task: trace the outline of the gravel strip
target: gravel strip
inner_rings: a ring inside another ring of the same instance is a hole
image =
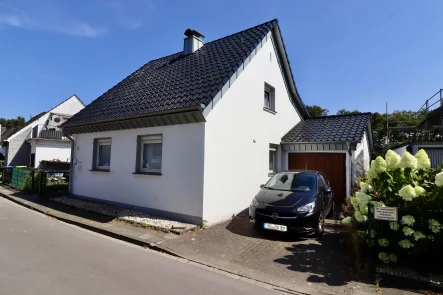
[[[171,230],[178,232],[183,232],[196,227],[196,225],[179,222],[152,216],[142,212],[130,209],[123,208],[108,204],[95,202],[67,197],[61,197],[57,198],[53,198],[52,200],[66,205],[109,216],[114,217],[120,220],[144,226],[149,226],[157,229],[170,231]]]

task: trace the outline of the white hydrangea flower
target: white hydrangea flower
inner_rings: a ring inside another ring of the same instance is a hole
[[[439,187],[442,187],[443,185],[443,172],[439,172],[441,173],[436,174],[435,180],[435,184]]]
[[[358,203],[358,204],[363,205],[361,204],[366,205],[367,205],[370,200],[372,199],[371,196],[368,195],[364,193],[360,192],[356,192],[356,199]]]
[[[406,226],[404,227],[403,228],[403,232],[405,236],[409,236],[413,235],[415,231],[411,228]]]
[[[410,201],[417,196],[415,189],[410,185],[406,185],[408,186],[404,186],[399,192],[399,196],[400,196],[406,201]]]
[[[370,203],[372,203],[374,207],[386,207],[386,206],[383,202],[379,201],[370,201]]]
[[[415,186],[414,189],[417,195],[418,196],[422,196],[426,195],[426,191],[423,187],[419,186]]]
[[[413,216],[409,215],[406,215],[402,217],[401,222],[404,225],[414,226],[413,225],[415,222],[415,218]]]
[[[360,204],[359,206],[359,210],[363,215],[367,215],[368,213],[368,205],[366,204]]]
[[[366,221],[367,220],[367,216],[363,215],[361,212],[357,211],[354,214],[355,219],[359,222],[361,223]]]
[[[434,241],[434,236],[432,235],[428,235],[427,238],[428,239],[432,241]]]
[[[397,231],[399,229],[399,225],[397,221],[396,223],[395,221],[393,222],[389,222],[389,227],[390,225],[391,230]]]
[[[394,263],[395,263],[399,260],[398,259],[397,255],[393,254],[390,254],[389,257],[390,261]]]
[[[401,158],[399,165],[400,168],[407,168],[416,169],[417,167],[417,159],[408,152],[404,152]]]
[[[429,158],[425,150],[424,149],[420,149],[415,155],[415,157],[417,160],[417,168],[420,169],[427,169],[431,168],[431,163]]]
[[[352,217],[348,216],[349,217],[345,217],[341,222],[342,224],[347,226],[351,224],[352,220]]]
[[[350,200],[351,203],[354,209],[354,210],[358,210],[359,203],[358,202],[356,197],[351,197]]]
[[[386,161],[382,158],[384,157],[378,156],[376,159],[371,162],[371,171],[372,169],[375,173],[379,174],[386,171]]]
[[[389,244],[389,240],[388,240],[384,238],[378,240],[379,245],[383,247],[387,247]]]
[[[372,191],[372,186],[364,182],[360,182],[360,186],[361,192],[365,193],[366,195],[367,193]]]
[[[377,173],[373,170],[371,169],[369,169],[366,171],[367,177],[370,183],[373,179],[379,178],[378,177]]]
[[[426,234],[425,236],[422,232],[419,231],[416,231],[413,235],[414,240],[417,241],[421,239],[422,239],[426,238]]]
[[[440,224],[437,220],[433,219],[431,219],[428,221],[429,225],[429,229],[434,233],[438,233],[440,232],[440,228],[441,228]]]
[[[379,259],[385,263],[389,263],[390,259],[389,255],[387,253],[383,252],[381,252],[381,254],[380,252],[378,256],[379,258]]]
[[[414,247],[414,243],[413,245],[409,240],[405,239],[406,240],[402,240],[398,243],[400,247],[407,249],[410,248]]]
[[[394,169],[398,168],[399,162],[400,164],[401,159],[400,155],[399,155],[395,152],[391,150],[388,150],[385,157],[386,159],[386,166],[388,171],[394,170]]]

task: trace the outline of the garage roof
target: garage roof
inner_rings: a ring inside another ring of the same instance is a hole
[[[359,114],[326,116],[313,118],[308,119],[299,123],[282,138],[282,143],[299,142],[327,142],[360,141],[363,137],[371,118],[371,113],[361,113]]]

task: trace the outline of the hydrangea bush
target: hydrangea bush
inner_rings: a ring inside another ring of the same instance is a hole
[[[406,151],[401,157],[390,149],[384,158],[379,156],[371,162],[371,166],[366,172],[366,178],[359,183],[359,191],[355,192],[348,201],[349,205],[352,209],[347,217],[342,220],[342,224],[349,228],[349,233],[354,236],[361,237],[367,243],[368,215],[368,204],[378,207],[382,206],[398,207],[398,222],[374,221],[377,225],[372,232],[372,240],[376,245],[378,250],[377,255],[380,260],[385,263],[395,263],[404,258],[408,260],[418,259],[433,250],[440,252],[443,247],[443,172],[431,168],[430,159],[424,150],[418,151],[415,156]]]

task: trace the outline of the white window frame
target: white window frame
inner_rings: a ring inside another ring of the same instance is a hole
[[[161,173],[163,164],[163,137],[160,133],[160,135],[147,135],[139,136],[139,145],[137,151],[138,155],[137,171],[143,173]],[[161,144],[162,153],[161,162],[161,167],[160,169],[154,168],[144,168],[143,165],[143,148],[145,144]]]
[[[111,138],[105,138],[101,139],[96,139],[95,144],[96,144],[95,167],[98,170],[108,170],[110,169],[110,164],[109,165],[109,166],[100,166],[99,164],[100,150],[100,146],[105,146],[109,145],[111,149],[109,164],[111,161],[112,146],[112,142]]]
[[[274,156],[273,163],[273,169],[269,169],[269,174],[271,174],[276,173],[278,168],[277,167],[277,147],[276,147],[272,145],[269,148],[269,152],[271,152],[272,151]],[[270,158],[267,160],[270,161]]]
[[[271,111],[275,112],[275,88],[270,85],[266,83],[265,82],[264,89],[263,97],[264,101],[264,108]],[[267,102],[265,96],[266,93],[270,94],[269,95],[269,106],[267,106]]]

